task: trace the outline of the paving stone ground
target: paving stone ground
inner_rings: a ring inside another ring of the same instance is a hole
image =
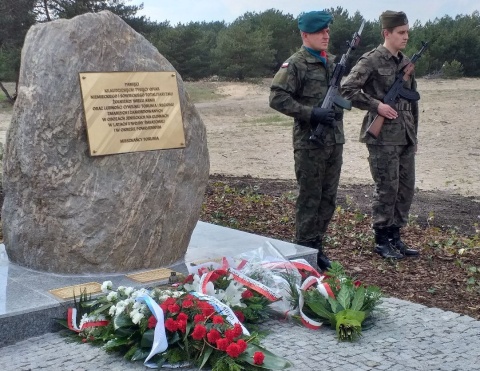
[[[363,336],[357,343],[338,342],[332,329],[311,330],[289,321],[272,320],[262,325],[263,329],[271,331],[262,343],[265,347],[277,354],[288,358],[294,365],[292,370],[299,371],[326,370],[354,371],[373,370],[403,371],[408,370],[434,370],[447,371],[480,370],[480,322],[470,317],[393,298],[386,298],[382,305],[384,312],[377,320],[373,327],[364,332]],[[116,371],[125,370],[147,370],[143,363],[132,363],[115,354],[108,354],[101,348],[89,345],[69,342],[57,332],[43,335],[0,348],[0,371],[19,370],[73,370],[77,371],[102,370]],[[194,368],[182,368],[189,371]]]

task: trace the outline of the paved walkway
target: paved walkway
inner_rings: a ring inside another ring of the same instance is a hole
[[[294,365],[291,371],[332,370],[348,371],[377,370],[401,371],[410,370],[480,370],[480,322],[469,317],[392,298],[384,299],[385,312],[372,329],[367,330],[358,342],[350,343],[338,342],[335,337],[335,332],[328,327],[315,331],[290,322],[272,320],[261,326],[271,332],[261,344],[270,350],[289,359]],[[110,370],[146,370],[142,363],[132,363],[124,360],[119,356],[108,354],[101,349],[87,344],[69,343],[57,333],[51,333],[28,339],[0,349],[0,371],[35,370]],[[193,370],[188,367],[182,370]]]

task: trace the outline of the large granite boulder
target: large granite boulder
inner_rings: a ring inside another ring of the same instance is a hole
[[[3,232],[8,256],[11,262],[36,270],[66,274],[128,272],[165,266],[183,259],[199,216],[209,171],[209,164],[205,126],[185,91],[183,81],[177,76],[186,144],[186,148],[127,153],[95,157],[90,157],[78,72],[135,71],[175,71],[171,64],[144,38],[113,13],[105,11],[97,14],[86,14],[74,18],[35,25],[29,30],[23,47],[18,96],[7,138],[4,159],[4,203],[2,212]]]

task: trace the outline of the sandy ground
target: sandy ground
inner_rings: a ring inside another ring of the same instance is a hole
[[[212,174],[218,173],[238,176],[243,175],[250,175],[254,177],[292,179],[294,175],[291,139],[291,119],[276,112],[268,107],[269,80],[264,80],[262,84],[257,85],[245,84],[217,83],[219,92],[227,95],[219,101],[196,104],[207,128]],[[421,95],[420,107],[421,113],[419,133],[419,149],[417,155],[417,188],[424,190],[440,190],[480,198],[480,145],[479,141],[480,125],[480,79],[442,80],[437,79],[433,80],[419,79],[418,84]],[[365,145],[358,142],[359,130],[364,112],[354,109],[345,113],[346,143],[344,153],[344,163],[341,180],[342,184],[370,184],[371,180],[367,159],[368,154]]]
[[[260,84],[212,82],[208,83],[209,87],[214,86],[217,92],[223,95],[222,99],[196,104],[206,126],[211,165],[211,174],[218,174],[267,178],[294,179],[291,137],[292,120],[269,108],[268,101],[270,79],[265,79]],[[418,82],[421,99],[420,104],[421,116],[419,134],[419,149],[417,155],[417,188],[424,190],[440,190],[480,199],[480,145],[479,141],[480,125],[480,79],[443,80],[437,79],[427,80],[422,78]],[[358,142],[359,129],[364,112],[354,109],[345,113],[346,142],[341,182],[345,184],[370,184],[371,180],[367,160],[367,153],[365,145]],[[12,111],[5,103],[0,110],[0,140],[4,142]],[[200,82],[192,84],[205,84]]]

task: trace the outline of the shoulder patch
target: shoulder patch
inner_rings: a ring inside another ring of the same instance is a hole
[[[284,62],[281,67],[282,68],[286,68],[290,65],[289,64],[288,62]]]

